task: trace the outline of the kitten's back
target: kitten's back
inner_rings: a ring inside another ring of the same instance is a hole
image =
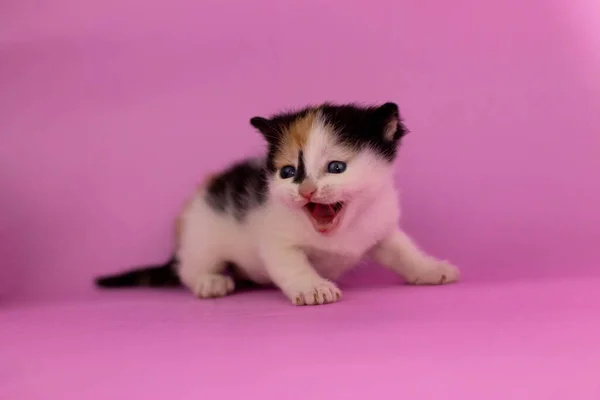
[[[263,205],[267,199],[267,181],[266,164],[264,159],[247,159],[236,163],[221,172],[211,176],[205,184],[205,201],[215,212],[223,214],[229,214],[239,221],[243,221],[251,210],[256,207]]]

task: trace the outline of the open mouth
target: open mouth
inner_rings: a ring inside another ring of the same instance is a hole
[[[325,233],[330,232],[336,228],[340,221],[342,214],[345,209],[345,205],[343,202],[339,202],[328,204],[309,202],[304,207],[304,209],[312,223],[314,227],[318,232]]]

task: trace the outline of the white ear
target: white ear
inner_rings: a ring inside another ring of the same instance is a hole
[[[396,117],[392,117],[387,123],[384,128],[384,133],[383,131],[384,139],[392,142],[395,138],[396,132],[398,131],[398,127],[399,121]]]
[[[383,124],[383,138],[388,141],[394,141],[400,139],[406,132],[406,131],[400,120],[399,107],[391,101],[380,106],[376,110],[376,118],[378,121],[380,128]]]

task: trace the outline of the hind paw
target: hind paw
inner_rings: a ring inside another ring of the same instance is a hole
[[[223,297],[234,291],[235,285],[233,279],[227,276],[216,274],[204,274],[197,277],[194,285],[191,289],[196,296],[200,298],[214,298]]]

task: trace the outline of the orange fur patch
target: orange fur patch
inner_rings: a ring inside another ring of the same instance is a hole
[[[286,165],[294,164],[296,163],[299,151],[304,149],[305,145],[318,117],[316,110],[310,112],[305,116],[294,121],[283,133],[283,139],[276,156],[274,160],[276,167],[280,168]]]
[[[284,133],[291,138],[290,139],[299,149],[303,149],[305,146],[309,135],[316,121],[317,117],[317,113],[313,111],[308,113],[307,115],[297,120],[288,128],[288,132]]]

